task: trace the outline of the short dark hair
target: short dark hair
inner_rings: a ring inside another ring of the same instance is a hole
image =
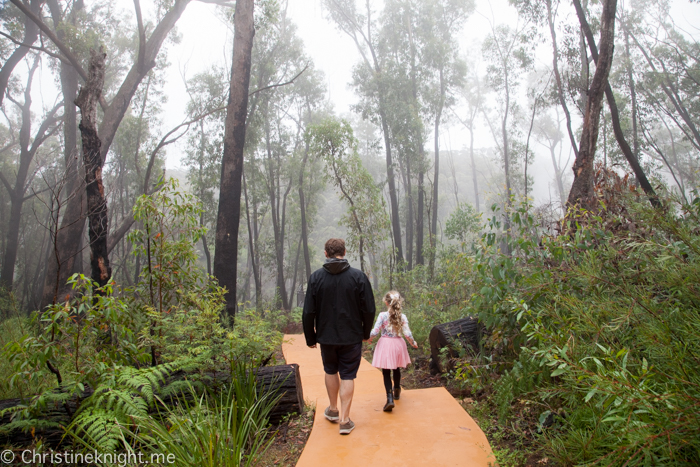
[[[345,240],[338,238],[330,238],[325,244],[325,251],[328,257],[345,256],[346,251],[345,244]]]

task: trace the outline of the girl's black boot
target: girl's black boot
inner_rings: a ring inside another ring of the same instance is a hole
[[[387,401],[383,409],[384,412],[391,412],[394,407],[395,407],[393,394],[390,390],[388,393],[387,391]]]

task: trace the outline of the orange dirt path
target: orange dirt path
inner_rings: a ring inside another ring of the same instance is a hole
[[[323,412],[329,403],[324,381],[324,373],[319,349],[311,349],[306,346],[303,335],[285,335],[282,350],[287,363],[299,363],[304,398],[309,403],[316,403],[316,412],[312,431],[296,467],[341,466],[363,467],[378,466],[482,466],[497,465],[487,439],[475,422],[452,396],[443,387],[415,390],[403,390],[392,412],[386,413],[381,410],[386,400],[381,372],[363,358],[358,374],[350,416],[357,426],[348,436],[339,435],[339,425],[325,419]]]

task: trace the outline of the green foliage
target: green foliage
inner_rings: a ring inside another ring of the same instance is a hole
[[[363,272],[368,270],[364,258],[364,252],[377,252],[381,243],[388,235],[389,219],[380,189],[375,183],[371,175],[364,167],[358,154],[357,143],[350,124],[343,120],[330,119],[309,128],[307,135],[311,152],[324,160],[329,179],[339,190],[340,198],[348,204],[348,212],[341,217],[340,223],[348,229],[347,247],[350,252],[359,255]]]
[[[189,296],[182,292],[207,293],[209,282],[201,270],[196,265],[197,257],[194,246],[205,232],[204,228],[199,225],[199,217],[202,212],[202,208],[193,195],[179,190],[178,181],[171,178],[154,194],[141,196],[134,205],[134,219],[143,226],[130,232],[128,238],[134,245],[134,254],[146,259],[146,264],[141,273],[139,282],[134,291],[148,308],[161,314],[166,313]]]
[[[146,417],[156,402],[156,396],[177,393],[178,386],[162,388],[164,376],[186,366],[200,371],[231,370],[241,358],[256,362],[268,357],[280,346],[282,335],[260,315],[244,312],[232,331],[221,322],[220,312],[223,306],[223,290],[197,267],[194,245],[203,231],[198,222],[199,208],[191,196],[178,191],[176,182],[170,181],[155,194],[139,198],[135,207],[135,217],[142,227],[131,234],[136,254],[147,259],[139,281],[133,288],[121,290],[112,281],[99,290],[90,279],[78,274],[70,279],[77,298],[48,308],[42,313],[36,313],[22,332],[4,341],[3,356],[11,368],[8,372],[8,390],[16,390],[25,398],[33,397],[12,411],[13,422],[6,429],[29,429],[41,426],[35,418],[50,403],[64,408],[68,419],[73,416],[72,433],[90,441],[94,446],[114,448],[123,436],[122,430],[135,417]],[[64,403],[69,400],[78,400],[78,411],[73,415]],[[82,401],[88,387],[95,389],[94,395]]]
[[[31,387],[42,387],[41,382],[54,377],[62,380],[60,387],[63,394],[78,394],[82,392],[86,384],[94,387],[103,374],[110,372],[115,365],[140,365],[146,358],[138,343],[139,318],[124,302],[114,297],[111,283],[102,289],[100,294],[95,294],[94,283],[83,275],[75,275],[69,281],[80,294],[74,301],[48,307],[44,313],[34,314],[27,333],[16,339],[8,342],[3,349],[3,355],[12,366],[9,387],[27,384]],[[34,401],[35,405],[40,402],[40,398]]]
[[[552,456],[565,465],[594,463],[608,465],[692,465],[700,462],[700,448],[697,415],[700,404],[698,357],[700,353],[700,321],[697,310],[700,297],[694,285],[700,278],[700,239],[696,230],[699,202],[663,213],[626,198],[596,216],[589,213],[569,213],[564,235],[553,237],[542,236],[538,247],[534,220],[522,214],[511,216],[516,230],[498,235],[485,234],[485,248],[477,257],[477,268],[485,283],[480,296],[472,300],[492,332],[491,345],[515,356],[512,366],[495,385],[500,415],[506,418],[511,401],[524,395],[539,402],[548,413],[559,414],[555,425],[545,430]],[[512,253],[508,255],[494,248],[499,243],[508,242]]]
[[[184,466],[200,465],[229,466],[254,465],[274,438],[266,438],[270,411],[280,397],[272,392],[260,393],[256,385],[255,374],[251,365],[239,362],[232,366],[231,385],[217,396],[204,394],[189,386],[180,391],[175,404],[167,405],[157,394],[163,375],[174,370],[174,366],[164,365],[146,370],[128,370],[121,374],[114,385],[104,387],[97,400],[79,414],[68,429],[69,435],[87,451],[112,452],[119,450],[128,453],[149,455],[158,453],[169,455],[173,462],[169,465]]]
[[[117,367],[113,373],[104,376],[97,386],[94,393],[80,407],[66,431],[72,437],[80,440],[82,444],[100,452],[112,452],[117,450],[125,440],[126,427],[132,425],[134,419],[149,417],[149,410],[154,409],[157,397],[167,376],[180,368],[178,364],[164,364],[154,367],[139,369],[128,367]]]
[[[481,214],[476,211],[473,205],[466,203],[459,203],[455,209],[450,215],[445,224],[445,234],[449,239],[459,241],[464,252],[465,245],[469,240],[473,240],[476,235],[482,230],[481,219]]]

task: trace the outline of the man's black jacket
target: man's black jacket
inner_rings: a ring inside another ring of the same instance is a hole
[[[332,258],[310,276],[305,299],[302,320],[307,345],[312,346],[317,343],[339,345],[357,344],[370,336],[376,310],[372,288],[367,276],[361,271],[350,266],[347,260]]]

